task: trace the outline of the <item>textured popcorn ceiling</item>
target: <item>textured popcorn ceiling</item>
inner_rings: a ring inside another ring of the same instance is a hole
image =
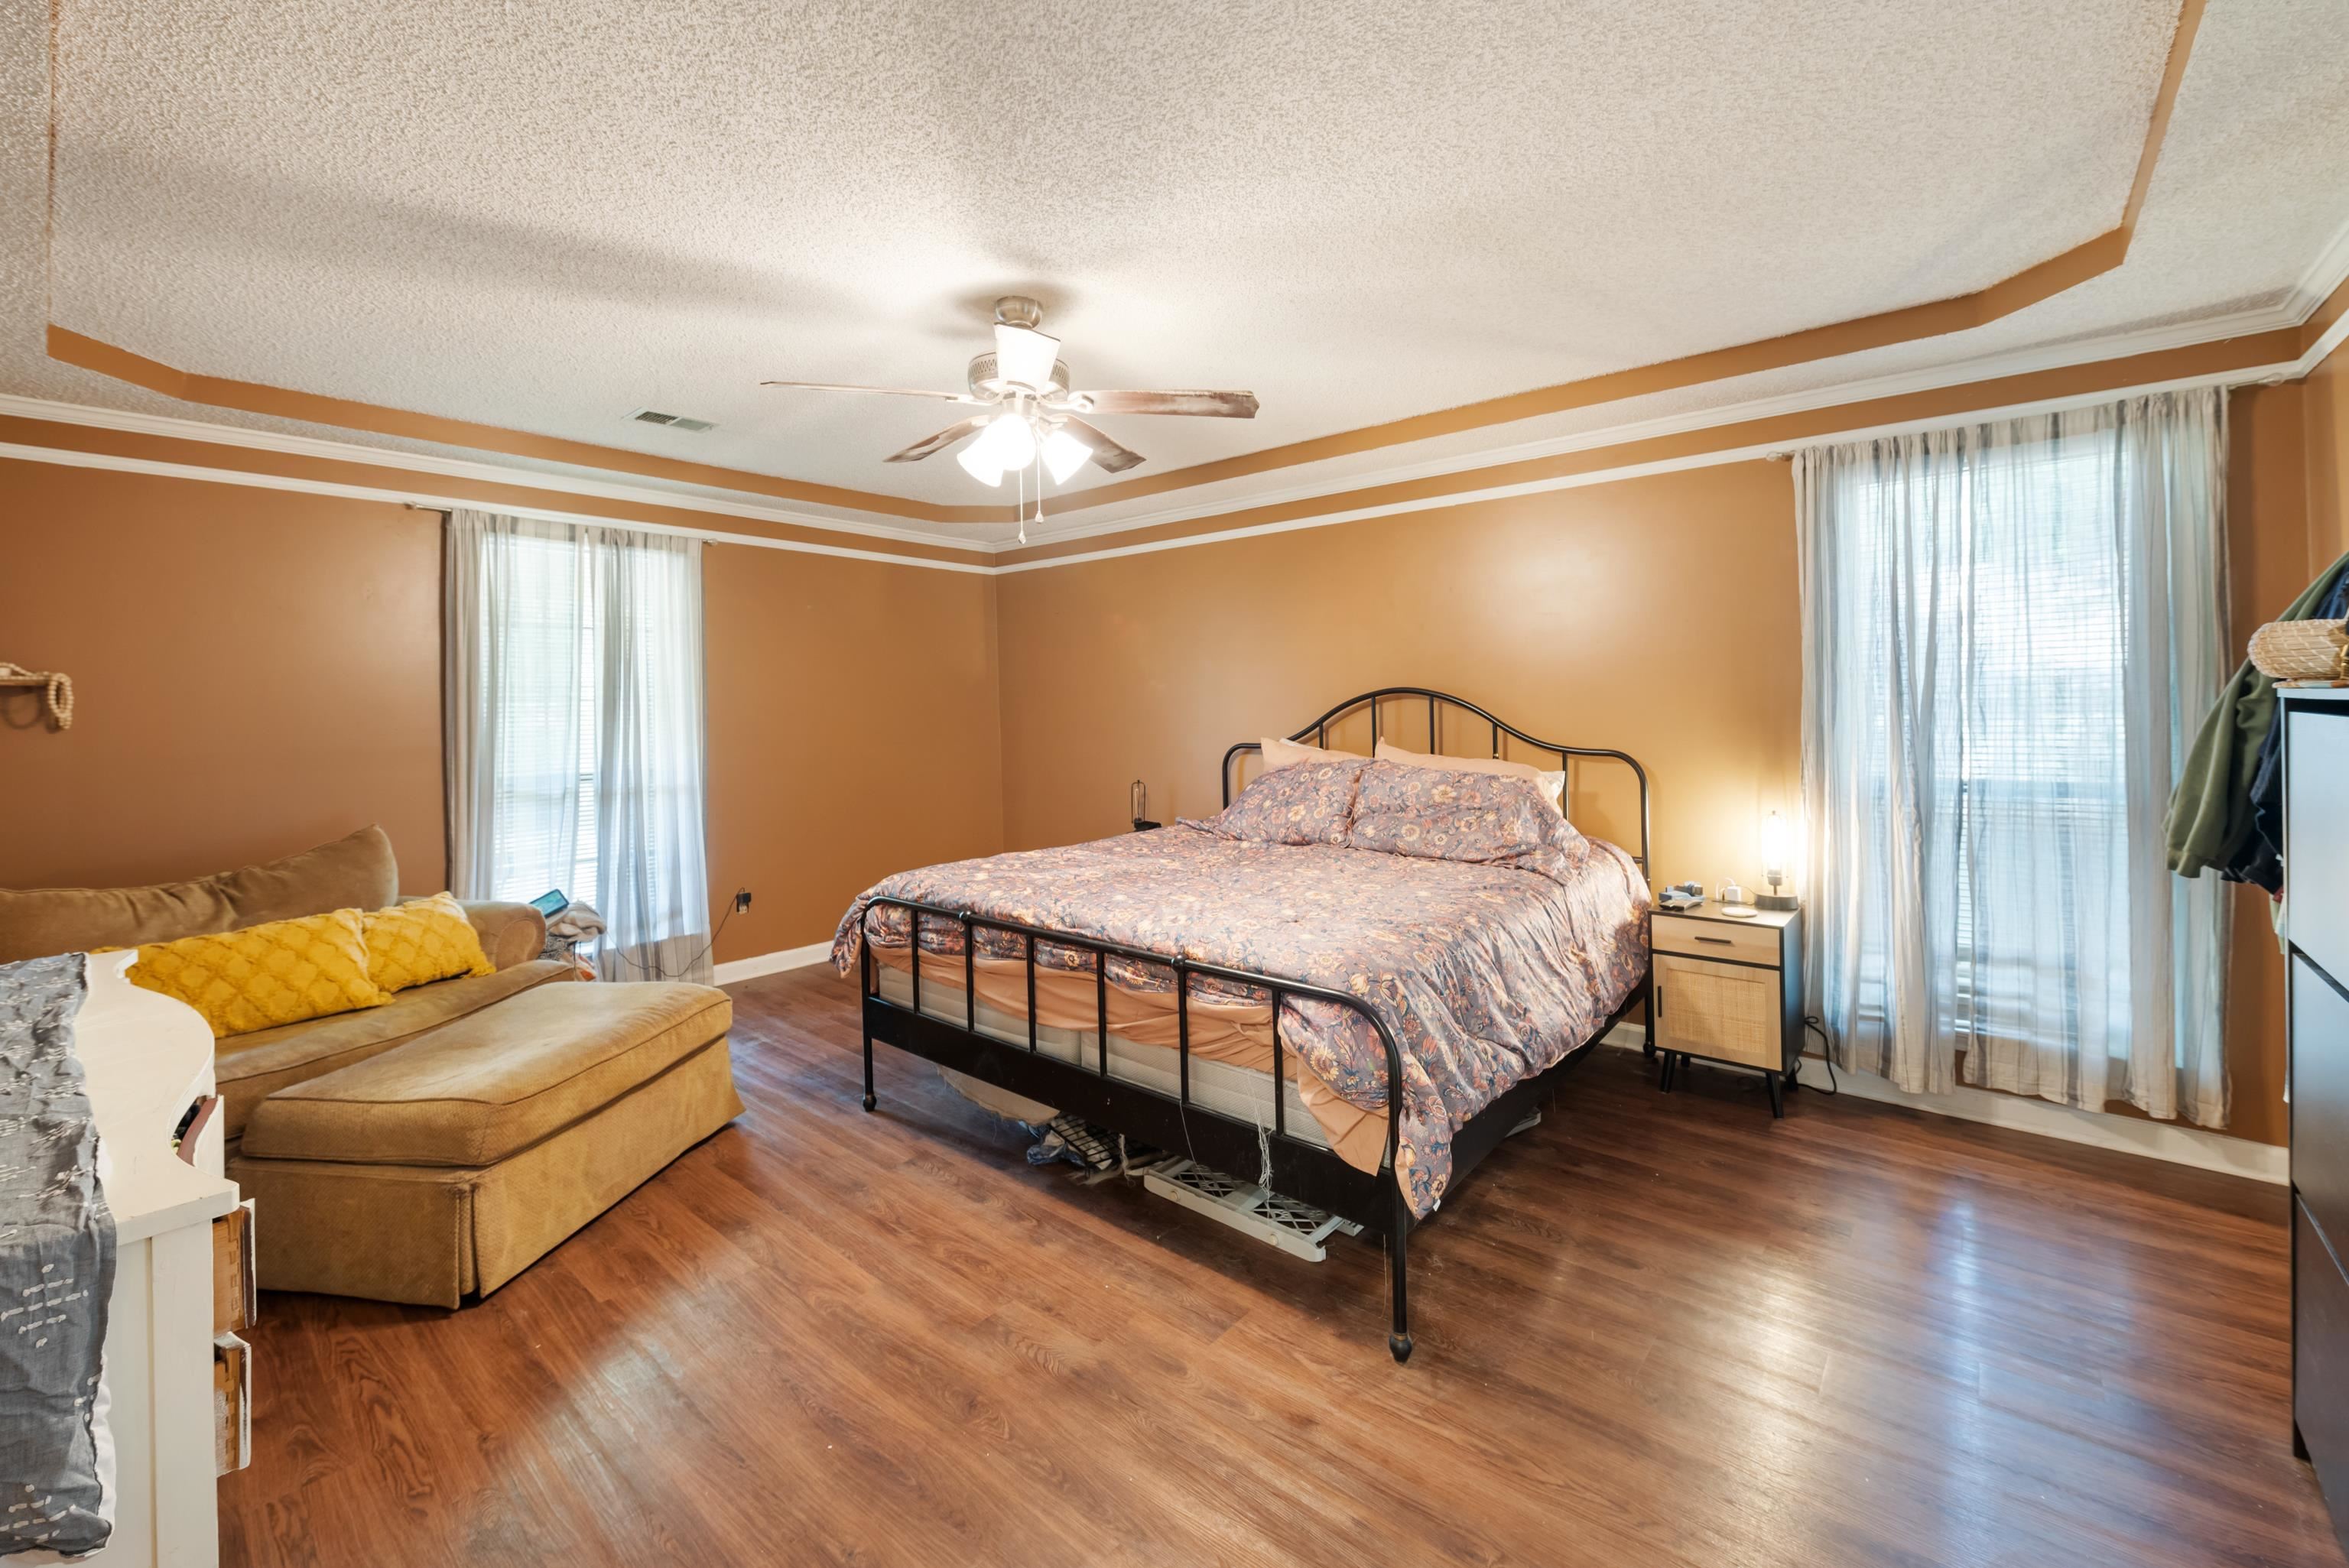
[[[947,420],[947,406],[760,391],[762,377],[955,387],[999,292],[1035,293],[1085,385],[1249,387],[1264,400],[1258,420],[1104,419],[1157,470],[1973,290],[2096,235],[2119,219],[2168,43],[2176,0],[1398,5],[640,5],[321,0],[235,8],[165,0],[61,0],[54,304],[44,313],[39,218],[48,91],[44,0],[0,3],[0,390],[286,429],[305,428],[180,405],[41,357],[42,317],[187,369],[808,480],[957,502],[990,499],[947,460],[885,469],[879,457]],[[2349,215],[2349,12],[2338,0],[2210,0],[2130,262],[2123,271],[1978,332],[1640,401],[1640,416],[2281,301]],[[698,438],[624,422],[638,404],[720,421]],[[1625,417],[1620,407],[1495,435],[1506,441]]]

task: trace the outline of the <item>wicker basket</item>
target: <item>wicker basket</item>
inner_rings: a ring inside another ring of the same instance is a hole
[[[2249,653],[2251,663],[2263,674],[2275,680],[2340,679],[2349,676],[2349,622],[2339,620],[2303,620],[2270,623],[2261,626],[2251,638]]]

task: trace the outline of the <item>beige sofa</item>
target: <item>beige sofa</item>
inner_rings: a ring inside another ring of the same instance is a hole
[[[449,1306],[496,1288],[742,1110],[730,1071],[730,1001],[713,987],[667,983],[576,984],[570,965],[543,959],[544,920],[526,904],[466,904],[495,973],[409,988],[385,1006],[219,1039],[216,1066],[232,1175],[257,1202],[263,1285]],[[340,908],[380,909],[398,901],[398,870],[388,838],[373,827],[297,856],[189,882],[129,889],[0,890],[0,961],[215,933]]]

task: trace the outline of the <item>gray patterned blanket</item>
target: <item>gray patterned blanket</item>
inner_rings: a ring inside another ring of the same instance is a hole
[[[84,955],[78,954],[0,965],[0,1557],[35,1549],[75,1555],[101,1548],[111,1535],[112,1499],[101,1476],[98,1396],[109,1307],[116,1266],[115,1225],[97,1181],[97,1130],[74,1048],[74,1023],[88,992]]]

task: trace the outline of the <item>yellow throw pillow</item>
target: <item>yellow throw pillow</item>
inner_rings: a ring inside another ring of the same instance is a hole
[[[391,996],[369,976],[368,956],[360,912],[347,909],[218,934],[141,945],[128,977],[139,986],[180,999],[196,1009],[220,1037],[382,1005]]]
[[[456,976],[490,975],[495,971],[460,903],[450,893],[445,892],[367,913],[363,918],[369,976],[386,991],[393,992]]]

